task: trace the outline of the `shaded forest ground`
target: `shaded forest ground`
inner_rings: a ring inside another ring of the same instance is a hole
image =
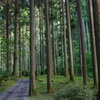
[[[47,82],[46,80],[47,76],[45,75],[41,76],[38,76],[37,79],[36,84],[37,82],[37,89],[39,93],[39,95],[37,96],[32,97],[33,100],[35,99],[36,100],[54,100],[54,93],[47,93],[47,88],[46,90],[47,84],[46,86]],[[70,84],[69,80],[70,79],[63,76],[60,76],[56,75],[52,77],[54,78],[52,79],[53,83],[54,92],[56,92],[66,86],[66,84]],[[5,91],[12,86],[12,85],[16,83],[18,79],[14,79],[16,80],[3,81],[2,85],[1,83],[0,86],[0,92],[4,92]],[[74,83],[82,84],[84,83],[82,83],[83,81],[82,77],[78,76],[76,78],[75,76],[76,82]],[[88,87],[92,88],[93,86],[93,78],[89,78],[88,80],[89,82]],[[27,86],[28,86],[28,82],[27,83],[27,84],[25,83]],[[23,79],[25,78],[27,77],[23,77]],[[28,87],[24,87],[24,88],[28,88]],[[28,80],[28,76],[27,79]],[[24,94],[23,92],[22,94]],[[1,98],[0,100],[2,100]]]

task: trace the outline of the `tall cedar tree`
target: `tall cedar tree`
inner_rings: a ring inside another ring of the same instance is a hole
[[[6,23],[6,37],[8,41],[7,42],[7,62],[6,67],[8,71],[10,66],[8,65],[10,65],[9,60],[9,33],[10,35],[9,28],[9,24],[10,12],[10,5],[8,4],[10,4],[9,0],[7,0],[7,10],[6,8],[7,12]]]
[[[45,11],[46,17],[46,38],[47,52],[47,92],[50,92],[48,93],[53,92],[52,83],[52,57],[51,52],[52,54],[51,49],[51,39],[50,28],[49,17],[49,13],[48,9],[49,11],[48,5],[49,7],[48,0],[45,0],[45,7],[46,13]]]
[[[62,11],[63,23],[63,35],[64,41],[63,39],[64,43],[64,64],[65,72],[65,76],[68,76],[69,75],[68,66],[67,51],[66,38],[66,34],[65,21],[65,13],[64,4],[63,0],[62,1]]]
[[[35,10],[34,7],[35,9],[34,4],[34,0],[30,0],[30,81],[29,90],[29,94],[30,96],[34,95],[38,95],[38,93],[36,87],[35,74],[36,68],[35,55],[35,38],[34,25],[34,13],[35,15],[34,10]]]
[[[82,56],[82,61],[83,75],[83,79],[84,85],[87,85],[88,83],[87,70],[86,61],[85,48],[84,35],[84,31],[82,17],[81,4],[80,0],[76,0],[77,8],[78,20],[79,26],[80,30],[79,28],[80,32],[80,38],[81,42]]]
[[[96,100],[100,100],[100,0],[93,0],[93,9],[94,15],[93,13],[94,17],[94,23],[95,31],[96,45],[97,57],[98,71],[98,77],[99,81],[98,86],[98,99]]]
[[[73,48],[72,44],[73,46],[72,37],[71,26],[70,19],[70,15],[69,4],[69,0],[65,0],[66,6],[66,15],[67,27],[68,33],[69,47],[69,53],[70,67],[70,81],[73,81],[74,83],[74,67],[73,54]]]
[[[87,2],[88,6],[87,4],[89,14],[89,18],[90,26],[89,24],[90,28],[90,34],[91,38],[90,36],[91,40],[92,54],[93,70],[94,78],[94,87],[97,87],[98,83],[98,67],[97,69],[98,65],[97,67],[97,61],[96,48],[95,38],[94,25],[93,14],[93,10],[92,6],[93,8],[92,0],[87,0]]]
[[[18,76],[18,0],[15,0],[15,28],[14,41],[14,61],[13,74],[14,76]]]

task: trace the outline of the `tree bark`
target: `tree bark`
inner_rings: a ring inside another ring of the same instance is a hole
[[[14,61],[13,74],[14,76],[18,76],[18,0],[15,0],[15,28],[14,41]]]
[[[78,22],[80,26],[79,25],[80,31],[80,38],[81,42],[82,56],[82,61],[83,75],[83,81],[84,85],[87,85],[88,83],[87,71],[86,62],[85,47],[84,36],[84,30],[82,20],[82,16],[81,5],[80,0],[78,0],[76,1],[77,7],[78,21],[80,22]]]
[[[63,0],[62,1],[62,11],[63,23],[63,32],[64,36],[63,34],[64,38],[63,36],[64,40],[64,62],[65,74],[66,77],[69,76],[68,65],[67,50],[67,48],[66,44],[67,46],[66,41],[66,34],[65,21],[65,13],[63,12],[65,12],[64,8],[64,4]]]
[[[93,0],[93,9],[94,21],[95,35],[96,41],[96,45],[97,57],[98,71],[98,82],[99,80],[98,85],[98,96],[97,100],[100,100],[100,0]]]
[[[10,70],[10,65],[9,67],[10,63],[10,59],[8,58],[10,58],[9,45],[9,33],[10,35],[9,26],[9,22],[10,18],[9,20],[10,16],[10,5],[8,4],[10,4],[9,0],[7,0],[7,10],[6,23],[6,32],[7,44],[7,62],[6,66],[7,70]]]
[[[38,93],[36,87],[35,75],[36,67],[35,54],[35,38],[34,25],[34,13],[35,15],[34,10],[34,0],[30,0],[30,81],[29,90],[29,94],[30,96],[34,95],[38,95]]]
[[[98,70],[97,61],[96,48],[96,43],[95,38],[94,25],[93,14],[93,10],[92,6],[93,8],[92,0],[87,0],[87,5],[88,3],[87,7],[88,5],[89,18],[90,26],[89,24],[90,28],[90,32],[91,40],[92,54],[93,70],[93,75],[94,73],[93,77],[94,75],[94,87],[97,87],[98,83]]]
[[[65,0],[66,4],[66,18],[67,26],[68,34],[69,48],[69,55],[70,65],[69,63],[70,67],[70,81],[74,81],[73,82],[75,81],[74,76],[74,67],[73,54],[73,47],[72,34],[71,29],[70,16],[69,4],[69,0]]]
[[[49,24],[50,26],[49,19],[49,11],[47,10],[49,10],[48,6],[49,6],[48,0],[45,0],[45,4],[46,16],[46,38],[47,52],[47,92],[50,92],[48,93],[53,92],[52,83],[52,57],[51,52],[52,54],[51,47],[51,39],[50,28]]]

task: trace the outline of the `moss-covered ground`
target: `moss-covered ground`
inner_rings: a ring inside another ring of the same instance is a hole
[[[54,96],[55,92],[56,92],[61,89],[63,88],[68,84],[70,84],[69,80],[69,76],[68,78],[63,76],[57,75],[53,76],[52,79],[54,92],[52,93],[47,93],[47,76],[45,75],[41,75],[43,76],[37,76],[37,78],[36,82],[37,88],[39,94],[40,95],[31,97],[36,100],[54,100]],[[19,80],[14,78],[13,78],[11,79],[7,80],[9,81],[5,81],[3,80],[0,84],[0,93],[1,93],[7,90],[8,89]],[[75,83],[82,84],[83,86],[83,78],[81,76],[77,76],[76,78],[75,76]],[[88,81],[88,87],[92,88],[93,86],[93,78],[89,78]],[[27,77],[20,77],[23,78],[29,78]]]
[[[0,93],[4,92],[10,88],[12,86],[18,81],[18,78],[12,77],[11,76],[8,80],[8,78],[1,81],[0,82]]]
[[[36,84],[37,82],[37,89],[39,93],[39,96],[35,96],[31,98],[34,98],[36,100],[54,100],[54,96],[55,92],[56,92],[61,89],[63,88],[68,84],[70,84],[69,79],[69,77],[67,78],[63,76],[57,75],[53,76],[52,79],[54,92],[52,93],[47,93],[47,76],[45,75],[41,76],[38,76],[37,79]],[[81,76],[77,76],[76,78],[75,76],[75,83],[82,84],[83,86],[83,78]],[[89,78],[88,81],[88,87],[92,88],[93,86],[93,78]]]

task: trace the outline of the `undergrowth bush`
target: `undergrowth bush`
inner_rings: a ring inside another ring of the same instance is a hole
[[[11,75],[11,71],[10,70],[6,70],[0,69],[0,81],[4,80],[8,80]]]
[[[23,71],[22,73],[22,77],[23,76],[29,77],[30,75],[30,71]]]
[[[79,84],[75,84],[69,83],[71,84],[68,84],[65,88],[60,90],[56,93],[55,92],[54,100],[91,100],[93,94],[92,90],[85,86],[77,85]]]

